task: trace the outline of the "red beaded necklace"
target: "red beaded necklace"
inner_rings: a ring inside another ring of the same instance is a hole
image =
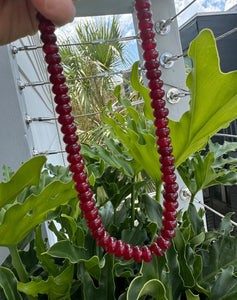
[[[66,79],[62,72],[61,58],[58,52],[59,48],[56,43],[55,27],[52,22],[39,15],[39,29],[41,33],[41,39],[44,44],[43,50],[46,55],[45,60],[48,65],[48,72],[51,74],[50,81],[53,85],[52,90],[55,95],[54,101],[57,104],[56,111],[59,115],[58,122],[62,125],[61,130],[64,135],[63,139],[66,145],[66,152],[69,154],[67,159],[70,164],[69,169],[73,174],[73,178],[80,203],[80,207],[86,220],[92,236],[97,239],[97,244],[105,249],[109,253],[113,253],[117,257],[122,257],[126,260],[134,259],[137,263],[142,261],[149,262],[152,260],[152,254],[159,256],[164,256],[164,250],[169,249],[171,244],[170,241],[175,235],[176,222],[178,204],[177,200],[178,196],[178,185],[176,181],[173,151],[169,134],[168,121],[167,117],[169,112],[165,107],[164,92],[161,88],[163,84],[160,79],[161,73],[159,69],[158,53],[156,50],[156,45],[154,27],[152,19],[151,5],[150,0],[135,0],[135,6],[139,23],[140,37],[142,41],[143,55],[145,62],[146,76],[149,81],[151,103],[151,107],[154,109],[153,114],[155,118],[154,122],[156,129],[158,152],[160,155],[161,170],[163,174],[161,179],[164,183],[163,203],[164,207],[161,234],[150,246],[134,246],[130,244],[126,244],[123,240],[118,240],[110,235],[104,228],[93,198],[93,193],[89,184],[80,152],[80,145],[77,143],[78,139],[74,122],[74,118],[71,112],[70,98],[68,94],[68,88],[65,83]]]

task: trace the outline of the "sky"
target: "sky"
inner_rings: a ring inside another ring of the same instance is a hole
[[[179,27],[180,26],[192,17],[197,13],[204,12],[208,12],[225,11],[229,9],[235,5],[237,5],[237,0],[198,0],[193,4],[184,12],[177,18]],[[135,35],[132,17],[129,13],[125,15],[120,15],[119,18],[120,23],[122,32],[123,32],[123,36],[131,36]],[[57,34],[60,38],[65,34],[68,36],[72,36],[75,34],[75,30],[73,29],[79,18],[75,18],[74,22],[61,28],[57,30]],[[138,55],[136,49],[136,41],[134,40],[127,43],[127,48],[129,52],[133,54],[134,57],[132,58],[135,62],[138,58]],[[193,0],[175,0],[175,5],[177,13],[188,5]],[[89,20],[91,17],[83,19]],[[172,17],[174,16],[169,16]]]

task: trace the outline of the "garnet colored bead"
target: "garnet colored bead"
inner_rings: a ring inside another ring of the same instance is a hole
[[[70,114],[66,115],[63,115],[58,117],[58,122],[63,125],[68,125],[73,123],[74,119],[74,117]]]
[[[69,170],[73,173],[77,173],[73,175],[73,179],[76,183],[77,181],[79,176],[81,176],[81,174],[80,174],[83,170],[85,166],[84,165],[82,162],[79,162],[75,164],[69,166]],[[81,154],[79,153],[75,153],[71,155],[77,155],[77,154],[81,156]],[[79,160],[79,157],[78,158]]]
[[[166,127],[168,125],[169,121],[167,118],[158,119],[158,118],[154,120],[154,123],[155,127],[160,128]]]
[[[150,0],[136,0],[135,8],[138,12],[139,11],[143,9],[147,9],[145,8],[149,9],[151,5],[150,2]]]
[[[115,249],[114,253],[116,257],[122,257],[124,253],[125,247],[125,242],[121,240],[118,240],[116,243]]]
[[[82,154],[78,153],[74,154],[70,154],[67,158],[68,162],[73,165],[75,165],[81,162],[82,158]],[[84,169],[84,164],[83,167]]]
[[[151,90],[161,89],[163,86],[163,81],[159,79],[154,79],[156,80],[151,80],[148,85]]]
[[[159,247],[157,243],[152,243],[150,247],[151,251],[157,256],[160,257],[164,255],[164,250]]]
[[[57,53],[59,49],[57,45],[55,44],[46,44],[43,46],[43,50],[45,54],[48,54]]]
[[[77,142],[78,141],[78,137],[77,134],[73,133],[75,134],[65,135],[63,139],[65,144],[73,144]]]
[[[143,57],[145,61],[153,59],[156,59],[158,57],[158,53],[155,49],[152,49],[148,50],[143,53]]]
[[[97,218],[98,214],[98,210],[99,209],[95,208],[94,209],[88,212],[84,212],[83,214],[85,219],[89,221],[91,221]]]
[[[156,48],[156,44],[155,40],[149,39],[148,40],[144,40],[142,43],[142,46],[143,50],[155,49]]]
[[[171,244],[169,240],[167,240],[161,236],[160,235],[157,239],[157,243],[158,245],[161,249],[165,249],[165,250],[170,248]]]
[[[94,199],[89,200],[91,201],[84,202],[80,202],[80,206],[79,204],[81,210],[84,212],[87,212],[93,210],[95,206],[95,202]]]
[[[145,70],[156,69],[158,68],[160,64],[158,60],[154,59],[150,60],[149,60],[145,62],[144,67],[147,69]]]
[[[171,184],[166,184],[168,183],[164,184],[164,188],[166,192],[170,193],[174,193],[178,191],[179,187],[177,183]]]
[[[148,263],[152,261],[152,253],[148,246],[143,246],[141,250],[142,250],[142,260],[143,260]]]
[[[135,246],[133,249],[133,259],[136,261],[134,262],[140,263],[142,260],[142,251],[140,246]]]
[[[76,154],[80,151],[81,147],[78,143],[74,143],[76,144],[68,145],[66,147],[66,152],[69,154]],[[69,169],[73,172],[71,169],[71,168]]]
[[[151,107],[154,109],[160,109],[164,107],[165,105],[165,100],[161,99],[156,99],[158,100],[152,100],[151,103]]]
[[[175,230],[168,230],[163,227],[162,226],[161,231],[162,237],[165,239],[173,239],[175,236],[176,235]]]
[[[87,225],[89,228],[93,230],[97,229],[101,226],[102,222],[102,220],[100,216],[98,215],[94,220],[88,221],[87,220]]]
[[[167,175],[163,174],[162,177],[162,181],[166,183],[175,183],[176,179],[176,175],[175,174]]]
[[[163,201],[163,205],[166,209],[168,211],[173,212],[177,210],[178,206],[178,202],[171,202]]]
[[[162,108],[158,110],[154,110],[153,113],[154,117],[157,118],[162,119],[168,116],[169,112],[170,111],[166,108]]]
[[[152,20],[146,19],[140,21],[139,22],[138,26],[141,31],[147,29],[151,29],[153,28],[153,24]]]
[[[48,73],[53,74],[58,74],[62,72],[63,70],[63,68],[61,64],[50,64],[47,69],[48,71]]]
[[[62,73],[60,74],[52,74],[49,79],[52,84],[61,84],[65,83],[66,79],[66,78]]]
[[[42,35],[41,33],[41,38],[42,42],[46,44],[49,43],[54,44],[57,40],[57,38],[55,34],[53,33],[43,33]]]
[[[79,200],[82,202],[86,202],[91,200],[93,196],[93,191],[90,189],[89,189],[84,193],[82,193],[78,195]]]
[[[169,211],[166,209],[163,210],[163,215],[166,221],[175,221],[177,217],[178,214],[176,210],[172,211]]]
[[[69,104],[59,104],[61,105],[57,105],[56,110],[57,113],[61,115],[66,115],[71,113],[72,109],[71,105]]]
[[[162,222],[165,228],[169,230],[172,230],[177,227],[177,221],[175,220],[172,221],[164,219],[163,218]]]
[[[126,260],[128,260],[132,259],[133,255],[133,246],[130,244],[126,244],[125,247],[123,254],[123,258]]]
[[[87,191],[90,187],[90,183],[87,181],[80,183],[76,183],[75,188],[79,193],[83,193]]]
[[[48,20],[44,20],[44,22],[40,22],[39,26],[39,30],[43,33],[47,33],[49,34],[54,33],[55,29],[55,27],[52,23],[52,22]]]
[[[177,192],[175,193],[170,193],[164,192],[163,194],[163,198],[168,202],[173,202],[177,201],[178,197],[178,193]]]
[[[84,169],[81,173],[78,173],[76,179],[77,179],[76,183],[79,183],[77,184],[85,182],[87,179],[87,173]]]
[[[150,19],[152,18],[152,14],[151,10],[147,9],[142,9],[144,10],[140,10],[137,14],[137,18],[139,21],[145,19]]]
[[[170,133],[170,129],[167,127],[163,128],[157,128],[155,132],[156,135],[160,137],[167,137]]]
[[[159,159],[160,163],[165,166],[170,166],[174,164],[175,160],[174,156],[170,154],[166,156],[161,156]],[[162,139],[164,139],[163,137]]]
[[[77,128],[75,124],[74,123],[72,124],[65,125],[61,127],[61,132],[64,134],[72,134],[76,132]]]
[[[173,165],[166,166],[162,165],[160,168],[161,172],[166,175],[168,175],[173,174],[175,170],[175,166]]]
[[[110,237],[109,233],[105,231],[103,235],[100,236],[97,240],[97,242],[98,246],[103,247],[105,246]]]
[[[113,237],[110,237],[106,243],[105,247],[106,251],[106,252],[111,254],[114,253],[117,242],[117,239]]]
[[[170,145],[171,141],[170,137],[166,137],[164,138],[158,138],[157,143],[157,145],[164,147],[166,147]]]
[[[105,229],[103,225],[98,228],[94,230],[91,230],[91,236],[95,238],[99,238],[104,235],[105,231]]]
[[[157,90],[151,90],[149,94],[150,98],[154,100],[159,100],[163,98],[165,94],[164,90],[160,89],[155,89]]]
[[[59,64],[61,61],[61,56],[57,53],[53,53],[51,54],[47,54],[45,57],[45,61],[49,64]],[[62,73],[61,75],[63,75]]]
[[[154,30],[150,28],[148,29],[146,29],[140,32],[140,36],[141,40],[152,39],[156,36],[154,35],[156,35]]]
[[[159,154],[161,154],[163,156],[170,156],[170,155],[173,151],[173,147],[171,146],[167,146],[169,147],[158,147],[158,150],[157,150]]]
[[[55,85],[54,85],[52,89],[53,93],[57,95],[66,94],[68,91],[68,86],[65,84],[57,84]]]
[[[66,104],[70,102],[70,96],[66,94],[64,95],[56,95],[54,99],[55,103],[58,104]]]
[[[156,69],[151,69],[147,71],[146,74],[147,79],[151,80],[155,80],[160,78],[161,74],[161,71]]]

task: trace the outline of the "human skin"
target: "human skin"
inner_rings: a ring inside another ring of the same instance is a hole
[[[32,35],[36,33],[38,29],[38,22],[36,16],[38,11],[45,17],[49,19],[53,22],[58,26],[64,25],[72,21],[75,15],[75,8],[73,4],[73,0],[0,0],[0,45],[7,44],[27,35]]]

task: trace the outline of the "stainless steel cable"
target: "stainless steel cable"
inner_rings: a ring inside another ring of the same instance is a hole
[[[139,35],[135,35],[135,36],[124,37],[111,39],[107,40],[97,40],[85,42],[72,43],[68,43],[58,44],[59,47],[79,46],[90,45],[97,45],[107,43],[120,42],[124,42],[138,39],[140,38]],[[20,47],[12,46],[12,50],[13,54],[17,54],[20,51],[30,51],[42,48],[44,46],[40,45],[28,45]]]
[[[232,29],[219,36],[214,39],[217,41],[218,41],[234,33],[235,32],[237,32],[237,27],[236,27]]]

